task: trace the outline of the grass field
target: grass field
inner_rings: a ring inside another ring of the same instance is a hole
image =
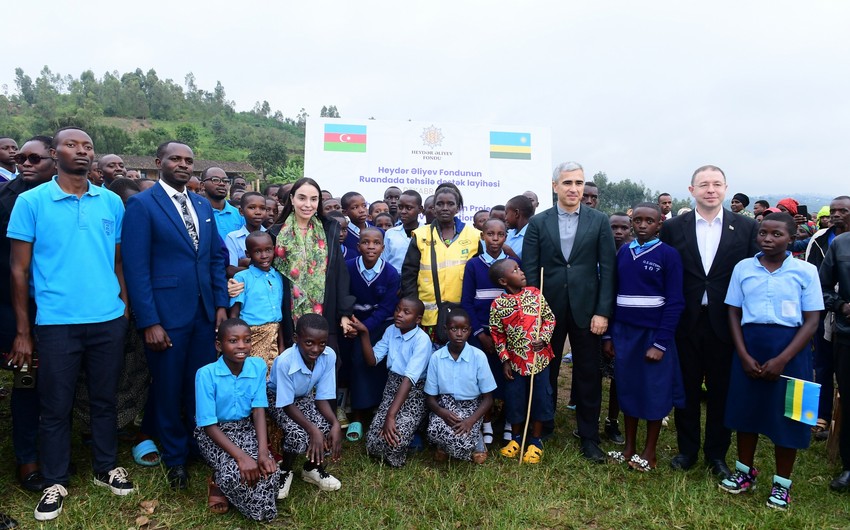
[[[266,525],[250,522],[234,510],[220,517],[206,510],[206,466],[195,462],[190,468],[192,482],[188,491],[174,494],[167,486],[164,468],[141,468],[132,462],[129,442],[120,445],[120,464],[128,468],[139,492],[122,498],[92,485],[88,449],[74,436],[74,458],[79,472],[73,477],[64,511],[57,520],[41,525],[31,515],[40,495],[22,490],[15,480],[10,436],[3,437],[0,510],[17,518],[23,528],[99,529],[314,528],[415,528],[419,529],[512,528],[850,528],[850,497],[830,492],[827,485],[838,468],[827,463],[824,443],[818,443],[799,454],[792,492],[794,504],[788,513],[771,510],[764,506],[773,472],[772,446],[764,439],[756,457],[763,479],[754,493],[734,496],[719,492],[715,479],[699,466],[685,473],[671,470],[668,463],[676,452],[673,423],[661,432],[658,469],[645,474],[627,470],[624,465],[586,463],[578,454],[578,442],[570,434],[575,425],[573,413],[560,406],[557,415],[557,435],[546,444],[543,465],[519,466],[517,460],[507,461],[494,448],[483,467],[463,462],[433,463],[431,449],[411,457],[406,467],[399,470],[381,466],[366,456],[364,443],[346,443],[342,461],[328,469],[344,483],[340,491],[322,494],[296,476],[289,499],[278,502],[279,517]],[[0,402],[0,423],[4,433],[11,433],[8,397]],[[139,502],[152,500],[159,502],[153,514],[144,514]],[[0,380],[8,389],[12,382],[5,372]],[[734,465],[734,442],[727,462]],[[568,381],[569,369],[562,371],[562,381]],[[605,451],[615,448],[610,443],[602,443]]]

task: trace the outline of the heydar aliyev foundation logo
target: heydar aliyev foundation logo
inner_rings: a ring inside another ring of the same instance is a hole
[[[424,145],[432,149],[441,145],[444,137],[440,129],[432,125],[429,127],[424,128],[421,137]]]

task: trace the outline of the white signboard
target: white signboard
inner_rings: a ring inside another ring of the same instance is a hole
[[[535,192],[544,206],[550,203],[552,181],[551,136],[548,128],[519,125],[478,125],[453,123],[310,118],[307,122],[305,146],[305,174],[338,197],[349,191],[358,191],[369,202],[382,199],[386,188],[396,186],[402,190],[414,189],[425,198],[433,194],[438,184],[449,181],[458,186],[464,198],[464,209],[459,215],[466,222],[471,222],[474,212],[499,204],[503,205],[511,198],[528,190]]]

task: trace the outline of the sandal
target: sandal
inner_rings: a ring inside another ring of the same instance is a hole
[[[635,453],[631,458],[628,464],[631,469],[642,472],[648,472],[654,469],[654,467],[650,466],[649,461],[644,459]]]
[[[362,423],[354,421],[350,424],[347,429],[346,434],[346,439],[350,442],[355,442],[359,441],[362,437]]]
[[[154,441],[149,439],[146,439],[133,446],[132,451],[132,455],[135,462],[139,465],[147,467],[152,467],[159,466],[161,460],[159,451]],[[145,460],[144,457],[149,455],[153,454],[157,457],[152,461]]]
[[[525,451],[525,454],[523,455],[522,462],[528,464],[538,464],[541,462],[543,454],[543,450],[535,445],[531,444]]]
[[[515,440],[511,440],[507,445],[500,449],[500,455],[510,458],[514,458],[518,456],[520,451],[520,447],[519,443]]]
[[[619,451],[609,451],[607,454],[608,459],[615,463],[620,464],[625,463],[626,459],[623,453]]]
[[[222,515],[229,511],[229,502],[214,481],[212,475],[208,479],[208,507],[211,513]]]

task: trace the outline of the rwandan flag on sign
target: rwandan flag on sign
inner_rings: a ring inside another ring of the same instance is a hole
[[[490,158],[531,160],[531,155],[530,134],[519,132],[500,132],[490,131]]]
[[[367,127],[363,125],[357,125],[335,124],[326,123],[324,126],[324,150],[329,151],[352,152],[366,152],[366,137]]]
[[[820,385],[809,381],[783,376],[787,379],[787,383],[785,401],[785,411],[784,416],[796,421],[813,426],[817,424],[819,399],[820,393]]]

